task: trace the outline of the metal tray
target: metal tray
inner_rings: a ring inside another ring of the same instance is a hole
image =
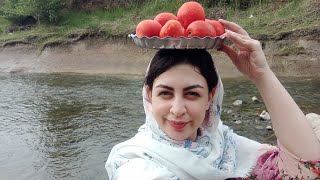
[[[162,49],[217,49],[221,47],[225,39],[224,35],[213,38],[211,37],[206,37],[202,38],[198,37],[187,38],[185,37],[173,38],[169,37],[161,38],[155,36],[150,38],[148,37],[143,37],[139,38],[134,34],[129,34],[128,36],[133,39],[134,43],[138,46],[143,47],[141,48]]]

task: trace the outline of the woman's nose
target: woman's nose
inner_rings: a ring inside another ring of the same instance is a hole
[[[171,109],[170,110],[170,114],[171,112],[174,116],[178,117],[186,113],[185,101],[184,103],[183,99],[179,98],[175,98],[173,102],[172,103]]]

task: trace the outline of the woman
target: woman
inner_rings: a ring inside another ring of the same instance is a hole
[[[250,38],[246,31],[236,24],[223,20],[219,20],[227,29],[226,36],[238,47],[238,52],[226,44],[220,50],[226,53],[238,69],[254,83],[259,91],[271,116],[275,133],[278,139],[278,147],[262,144],[238,135],[222,123],[220,119],[223,90],[222,82],[217,74],[210,54],[205,50],[159,50],[151,62],[147,72],[143,94],[143,99],[146,116],[146,121],[137,134],[131,139],[115,146],[110,153],[106,166],[110,179],[218,179],[248,178],[263,179],[283,179],[298,178],[311,179],[320,178],[320,142],[315,133],[302,112],[278,80],[269,67],[259,42]]]

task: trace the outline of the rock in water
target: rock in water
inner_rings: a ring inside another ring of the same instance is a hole
[[[262,130],[263,128],[263,126],[255,126],[255,129]]]
[[[238,106],[242,104],[242,101],[240,100],[236,100],[233,104],[233,105]]]
[[[270,125],[265,128],[268,130],[273,130],[272,125],[271,127]]]
[[[228,110],[227,113],[228,114],[232,113],[233,111],[232,110]]]
[[[238,124],[242,124],[242,121],[238,120],[237,120],[233,123]]]
[[[258,98],[255,96],[253,98],[252,96],[252,101],[255,102],[259,102]]]
[[[268,115],[268,111],[267,113],[265,110],[263,111],[262,112],[259,116],[261,119],[266,120],[271,120],[271,118],[269,114]]]

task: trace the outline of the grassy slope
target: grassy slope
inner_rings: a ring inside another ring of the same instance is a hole
[[[319,3],[315,1],[305,0],[300,1],[294,0],[289,3],[285,4],[280,7],[276,7],[276,5],[269,5],[265,4],[260,6],[256,6],[251,8],[247,11],[241,12],[239,13],[230,11],[227,18],[243,25],[250,33],[257,34],[261,34],[272,35],[281,32],[285,32],[300,29],[309,28],[313,28],[320,25],[320,15],[318,11],[320,10]],[[251,19],[249,17],[252,15]]]
[[[5,28],[9,26],[9,22],[0,17],[0,44],[5,44],[19,42],[31,43],[43,47],[49,44],[58,44],[64,42],[75,41],[91,35],[98,35],[105,38],[112,37],[125,37],[130,33],[134,32],[136,24],[143,19],[149,19],[161,12],[169,12],[176,13],[181,4],[178,0],[166,1],[168,0],[155,0],[142,5],[134,5],[125,9],[121,8],[110,11],[104,11],[100,10],[92,12],[65,12],[58,24],[52,25],[41,24],[36,27],[24,32],[5,33]],[[226,7],[206,8],[208,18],[215,18],[222,15],[226,19],[233,21],[241,25],[250,33],[256,35],[272,35],[281,32],[286,32],[303,28],[319,28],[320,21],[319,8],[319,3],[315,0],[304,0],[302,1],[294,0],[278,7],[274,4],[264,4],[253,7],[245,11],[236,11]]]

